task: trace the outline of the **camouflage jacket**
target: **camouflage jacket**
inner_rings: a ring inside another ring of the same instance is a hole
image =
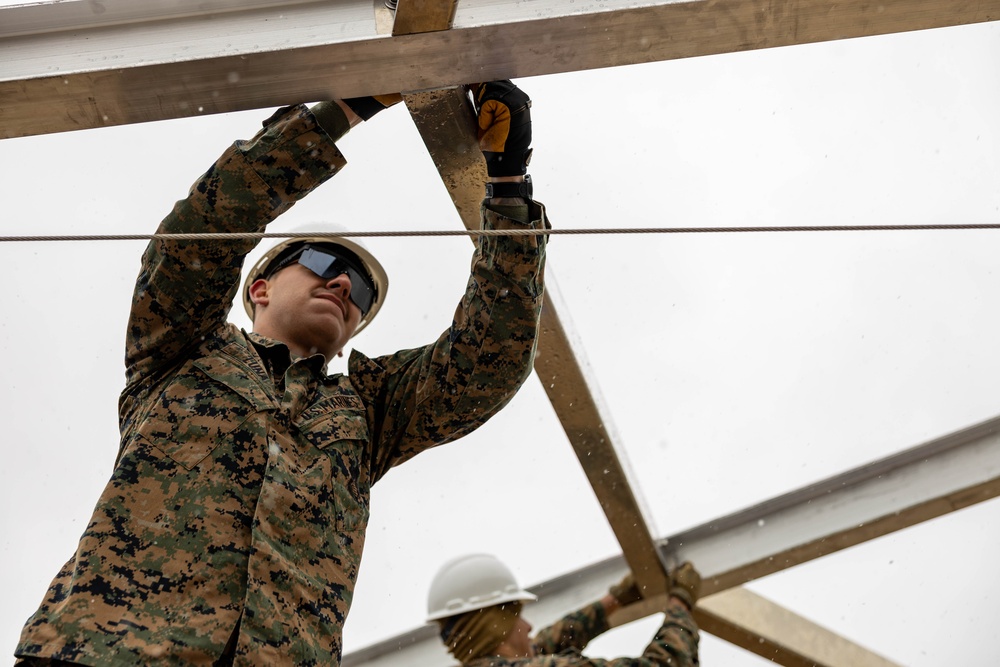
[[[543,236],[480,238],[468,286],[450,327],[431,345],[378,358],[352,353],[347,375],[327,375],[323,356],[292,359],[285,344],[240,330],[225,321],[238,288],[243,258],[256,242],[153,240],[146,249],[135,290],[126,343],[126,385],[120,399],[120,449],[115,469],[74,554],[53,581],[38,611],[28,620],[16,651],[19,656],[44,656],[89,665],[183,664],[339,665],[342,627],[350,606],[368,522],[370,487],[391,468],[424,450],[470,433],[505,405],[530,373],[542,296]],[[250,141],[235,143],[194,185],[161,224],[160,231],[256,232],[347,163],[309,109],[299,106],[277,115]],[[526,226],[483,207],[485,228],[522,228]],[[546,224],[541,205],[531,204],[532,227]]]
[[[698,630],[687,608],[677,600],[671,600],[665,613],[664,622],[641,656],[637,658],[598,659],[585,657],[581,652],[589,642],[610,628],[602,605],[599,601],[566,616],[556,623],[540,631],[534,639],[535,657],[520,659],[508,659],[496,657],[485,657],[466,663],[466,667],[691,667],[698,666]]]

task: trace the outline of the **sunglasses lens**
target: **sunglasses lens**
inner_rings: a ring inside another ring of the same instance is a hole
[[[366,316],[369,311],[375,298],[375,288],[368,276],[352,267],[349,261],[326,250],[307,246],[299,257],[298,262],[303,266],[322,278],[328,280],[343,273],[347,274],[352,286],[350,298]]]
[[[374,286],[369,279],[352,268],[348,268],[347,273],[352,285],[350,299],[357,305],[364,315],[368,313],[374,301]]]
[[[298,259],[298,263],[322,278],[327,279],[331,278],[342,273],[346,270],[346,265],[340,258],[312,247],[307,246],[302,252]],[[343,267],[340,271],[336,269]]]

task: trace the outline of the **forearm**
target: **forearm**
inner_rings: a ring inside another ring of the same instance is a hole
[[[583,650],[589,642],[609,629],[605,608],[601,601],[597,601],[564,617],[552,625],[539,631],[533,641],[536,652],[540,654],[551,655],[570,649]]]
[[[461,396],[456,408],[458,413],[491,415],[507,403],[531,372],[543,295],[545,254],[545,236],[488,236],[479,239],[465,296],[457,308],[447,335],[448,343],[435,350],[433,365],[440,368],[448,367],[448,373],[437,376],[445,380],[437,389]],[[532,221],[526,224],[487,210],[483,213],[484,229],[541,229],[545,224],[543,207],[533,204],[528,214]]]
[[[454,313],[451,325],[433,344],[372,360],[352,354],[350,369],[352,383],[371,408],[370,421],[376,446],[376,479],[393,466],[426,449],[458,438],[475,429],[508,403],[531,371],[542,299],[545,245],[543,237],[491,238],[479,244],[464,295]],[[529,227],[486,211],[486,228]],[[545,224],[540,206],[533,207],[539,218],[530,225],[537,228]]]
[[[643,657],[651,662],[647,664],[675,667],[693,667],[698,665],[698,651],[699,635],[697,627],[686,604],[678,598],[671,596],[668,600],[667,608],[664,613],[664,621],[653,640],[645,650]]]
[[[252,140],[235,142],[193,185],[187,197],[177,203],[158,228],[159,233],[198,232],[260,232],[267,224],[347,164],[330,137],[306,108],[298,105],[276,113]],[[242,259],[256,244],[257,240],[187,241],[156,239],[147,246],[135,290],[126,343],[127,379],[130,383],[151,373],[157,365],[167,365],[192,341],[223,323],[238,286]]]

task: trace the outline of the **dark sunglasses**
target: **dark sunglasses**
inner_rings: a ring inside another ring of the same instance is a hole
[[[339,254],[333,249],[306,244],[296,253],[279,262],[270,273],[271,274],[295,261],[323,279],[328,280],[342,274],[347,274],[351,284],[350,300],[361,310],[363,316],[369,312],[376,296],[376,289],[373,281],[368,275],[353,259]]]

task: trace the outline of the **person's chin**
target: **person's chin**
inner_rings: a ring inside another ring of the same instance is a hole
[[[319,350],[328,350],[336,346],[338,342],[346,338],[344,332],[345,328],[342,322],[337,321],[332,318],[326,317],[322,318],[315,318],[310,321],[304,331],[312,342],[312,348]]]

